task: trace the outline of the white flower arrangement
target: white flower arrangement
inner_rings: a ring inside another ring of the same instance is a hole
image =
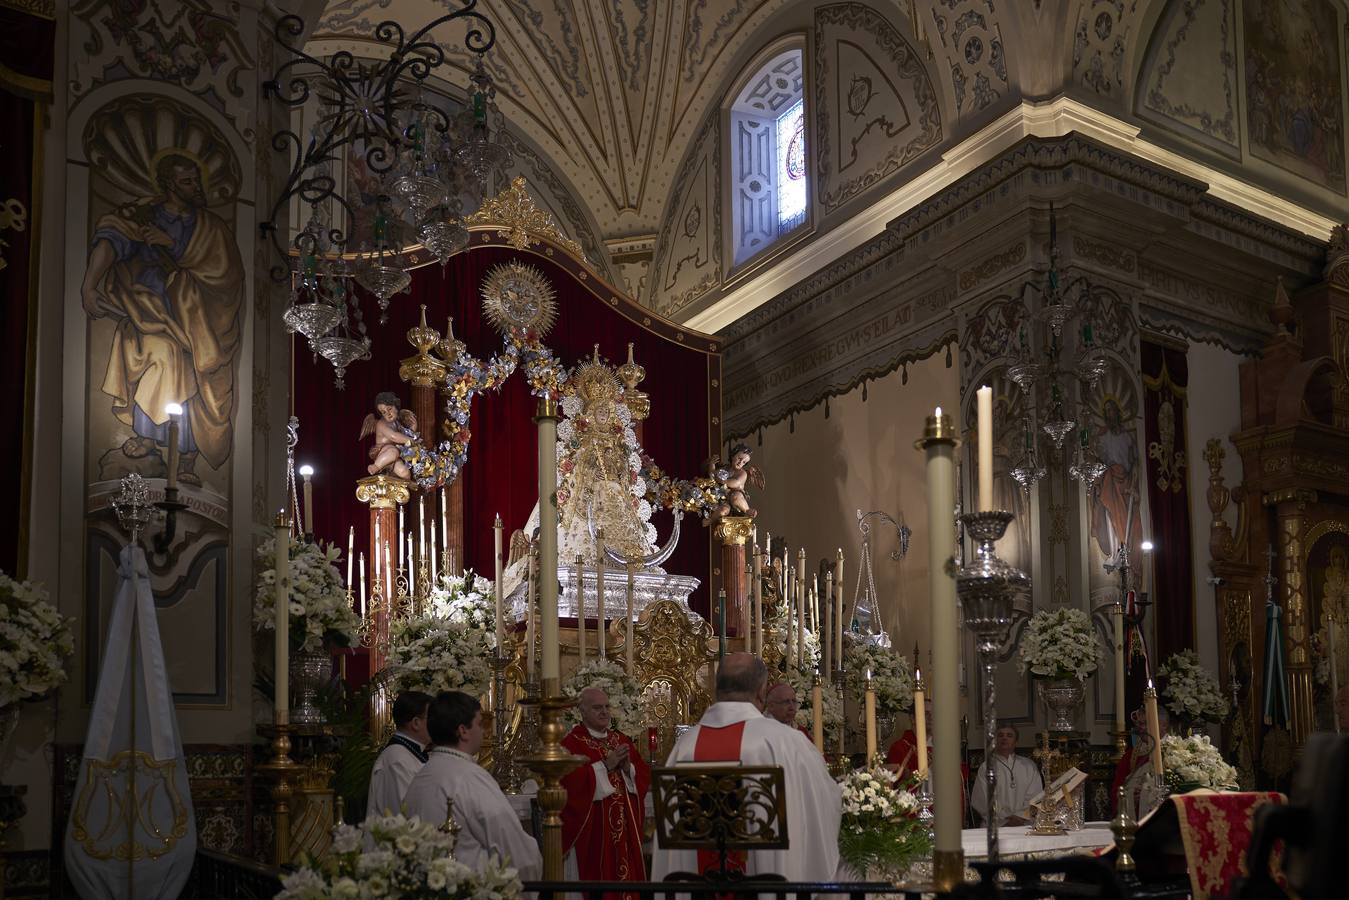
[[[490,659],[496,653],[495,610],[491,582],[469,571],[459,575],[443,575],[430,592],[426,609],[421,613],[393,620],[390,625],[390,647],[387,664],[399,691],[415,690],[434,695],[441,691],[457,690],[478,698],[486,693],[491,679]]]
[[[564,692],[572,701],[578,701],[582,691],[592,687],[601,689],[608,696],[613,728],[623,732],[632,738],[645,723],[645,716],[641,702],[641,689],[636,679],[627,675],[625,667],[619,662],[612,659],[593,659],[579,666],[568,677],[564,686]],[[581,720],[573,702],[567,718],[569,724],[575,725]]]
[[[336,546],[298,540],[292,536],[289,543],[290,594],[289,601],[289,639],[292,650],[299,652],[318,652],[327,643],[342,647],[353,645],[360,631],[361,621],[348,602],[344,584],[336,566],[340,553]],[[268,538],[256,552],[260,570],[253,611],[254,628],[260,631],[275,630],[276,577],[275,568],[275,538]]]
[[[469,570],[460,575],[443,575],[429,591],[426,610],[429,615],[442,617],[483,633],[486,646],[494,652],[496,648],[496,615],[493,583]]]
[[[1174,790],[1182,786],[1187,788],[1200,787],[1218,790],[1237,790],[1239,782],[1237,770],[1226,762],[1217,748],[1213,746],[1207,735],[1197,735],[1186,737],[1168,735],[1162,738],[1162,759],[1167,785]]]
[[[493,857],[478,872],[453,857],[454,837],[440,829],[440,823],[427,823],[399,816],[372,818],[359,827],[340,825],[335,828],[329,854],[316,865],[307,865],[284,877],[277,900],[363,900],[367,898],[387,898],[391,900],[518,900],[523,890],[517,871],[506,862]]]
[[[781,658],[786,659],[788,644],[790,640],[792,665],[805,671],[812,671],[820,665],[821,651],[819,636],[808,628],[804,629],[803,640],[805,650],[804,659],[798,658],[797,650],[798,626],[795,620],[789,621],[786,604],[780,603],[773,607],[765,606],[764,627],[776,636],[776,645]]]
[[[824,723],[824,734],[826,749],[832,752],[838,745],[838,739],[845,725],[844,705],[837,686],[821,677],[821,701]],[[795,668],[788,670],[783,680],[790,684],[795,691],[799,702],[795,725],[813,734],[813,674]]]
[[[1018,659],[1021,673],[1029,672],[1036,676],[1050,678],[1073,678],[1083,680],[1097,669],[1101,652],[1101,647],[1087,613],[1069,606],[1055,609],[1042,609],[1031,617],[1022,636]]]
[[[881,767],[853,770],[841,780],[842,810],[839,838],[840,857],[851,867],[859,878],[870,878],[877,875],[891,879],[900,878],[906,869],[929,852],[930,844],[926,828],[919,818],[920,803],[898,774]]]
[[[1198,655],[1194,650],[1186,649],[1172,655],[1157,668],[1157,675],[1164,685],[1161,694],[1168,711],[1179,718],[1195,721],[1220,722],[1225,719],[1231,707],[1230,699],[1225,695],[1216,678],[1201,663]]]
[[[0,571],[0,709],[19,701],[41,697],[66,682],[65,660],[73,653],[74,643],[69,618],[61,615],[50,603],[46,591],[28,581],[16,580]]]
[[[872,687],[876,698],[877,715],[892,716],[912,709],[915,686],[908,659],[891,648],[864,641],[855,643],[845,652],[848,692],[860,710],[863,706],[867,671],[871,672]]]

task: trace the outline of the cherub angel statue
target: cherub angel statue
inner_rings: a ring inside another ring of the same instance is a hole
[[[715,524],[720,518],[732,515],[753,518],[758,512],[750,506],[746,489],[747,484],[752,484],[756,489],[763,490],[766,485],[762,472],[750,463],[752,452],[747,444],[739,443],[732,448],[729,467],[718,466],[719,458],[714,456],[709,463],[710,472],[725,490],[725,499],[704,523],[708,525]]]
[[[366,468],[372,476],[391,469],[396,477],[408,480],[411,476],[411,471],[402,457],[402,447],[420,444],[417,420],[412,411],[400,408],[399,398],[394,393],[385,391],[376,395],[375,402],[377,412],[369,414],[365,417],[359,439],[363,440],[372,434],[376,438],[368,453],[373,462]]]

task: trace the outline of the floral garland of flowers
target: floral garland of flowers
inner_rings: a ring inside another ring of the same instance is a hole
[[[643,455],[640,460],[640,474],[645,485],[644,500],[653,507],[672,509],[679,507],[688,512],[696,512],[704,521],[726,501],[727,492],[723,484],[712,477],[700,477],[690,480],[672,478],[657,465],[650,457]]]
[[[289,618],[289,643],[294,652],[318,652],[328,645],[340,647],[352,646],[359,635],[362,623],[349,603],[341,576],[336,566],[340,553],[337,546],[299,540],[291,535],[288,548],[290,577]],[[260,568],[253,612],[254,628],[259,631],[275,630],[276,574],[273,566],[275,559],[275,537],[264,540],[256,552]]]
[[[454,858],[455,837],[440,828],[441,823],[429,823],[397,816],[371,818],[359,826],[337,825],[329,852],[320,863],[306,865],[283,878],[278,900],[356,900],[373,896],[393,900],[519,900],[523,887],[515,869],[493,856],[477,871]]]
[[[0,571],[0,709],[19,701],[40,697],[65,683],[68,677],[63,665],[74,649],[71,619],[61,615],[49,601],[47,591],[28,581],[14,579]]]
[[[1239,782],[1237,770],[1226,762],[1217,748],[1213,746],[1207,735],[1197,735],[1186,737],[1168,735],[1162,738],[1162,759],[1165,772],[1165,781],[1170,789],[1201,787],[1217,790],[1237,790]]]
[[[843,700],[836,685],[821,678],[821,703],[824,721],[824,733],[826,748],[831,751],[837,747],[839,738],[846,726]],[[799,702],[795,725],[813,734],[813,673],[794,668],[788,670],[783,680],[793,687]]]
[[[1062,607],[1057,609],[1042,609],[1032,616],[1022,637],[1018,656],[1020,673],[1025,674],[1028,670],[1035,676],[1050,678],[1074,678],[1083,680],[1098,668],[1101,648],[1087,613],[1075,608]]]
[[[627,675],[625,667],[612,659],[593,659],[579,666],[568,677],[564,686],[564,693],[574,702],[568,712],[568,724],[573,725],[580,723],[580,717],[575,705],[584,689],[593,687],[603,690],[608,697],[614,729],[622,731],[632,737],[645,723],[645,716],[641,701],[641,688],[636,679]]]
[[[485,364],[475,358],[465,350],[459,351],[450,367],[446,405],[447,418],[455,426],[448,440],[441,442],[437,452],[441,459],[444,483],[453,482],[466,463],[471,435],[469,424],[472,399],[476,394],[498,389],[515,371],[523,361],[527,381],[533,396],[562,396],[570,391],[566,368],[542,342],[535,330],[512,328],[507,332],[502,353],[495,355]]]
[[[900,879],[907,869],[930,852],[930,841],[926,828],[919,818],[920,803],[898,774],[881,767],[853,770],[841,781],[842,809],[838,844],[841,859],[851,867],[859,878],[879,877],[892,881]]]
[[[1157,675],[1164,685],[1162,695],[1166,708],[1177,717],[1194,721],[1220,722],[1225,719],[1231,708],[1230,700],[1223,692],[1217,680],[1201,663],[1198,655],[1194,650],[1186,649],[1172,655],[1157,668]]]

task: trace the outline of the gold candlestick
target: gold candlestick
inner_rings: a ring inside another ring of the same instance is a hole
[[[524,764],[537,775],[539,784],[538,802],[543,814],[541,847],[543,858],[543,881],[558,881],[563,879],[562,823],[561,812],[566,804],[567,795],[560,779],[585,762],[585,758],[571,754],[560,744],[566,728],[562,721],[563,713],[573,705],[563,697],[554,695],[538,701],[540,720],[540,745],[536,753],[523,759]]]
[[[259,726],[259,734],[271,737],[272,759],[257,768],[264,776],[276,780],[270,792],[273,803],[274,863],[277,867],[292,863],[290,842],[291,826],[290,820],[291,804],[294,793],[293,783],[304,769],[290,758],[291,742],[289,735],[292,726],[277,719],[272,726]]]

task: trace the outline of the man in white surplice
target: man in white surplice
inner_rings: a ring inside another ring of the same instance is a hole
[[[524,831],[519,819],[492,776],[474,760],[483,740],[482,716],[479,701],[460,691],[440,692],[429,706],[428,729],[432,743],[428,761],[413,779],[404,798],[405,815],[439,825],[446,822],[449,798],[453,800],[453,815],[460,828],[454,858],[480,872],[490,856],[496,855],[518,870],[521,880],[536,880],[542,875],[542,859],[536,840]]]
[[[1022,825],[1029,823],[1020,816],[1034,796],[1043,790],[1043,781],[1038,768],[1032,760],[1016,754],[1018,730],[1011,722],[1002,722],[998,726],[992,763],[996,768],[997,779],[994,802],[994,812],[1000,825]],[[986,820],[989,815],[987,777],[989,761],[979,767],[971,794],[971,805]]]
[[[372,770],[368,792],[366,810],[367,819],[379,816],[395,815],[401,812],[404,795],[413,778],[427,760],[426,746],[430,740],[427,728],[427,712],[432,699],[428,694],[417,691],[406,691],[397,695],[392,712],[396,731],[377,757]]]
[[[794,729],[762,714],[767,688],[767,672],[762,660],[746,652],[726,655],[716,676],[716,701],[690,730],[680,737],[666,765],[704,762],[736,762],[748,766],[780,766],[783,770],[789,844],[788,850],[749,851],[743,867],[746,875],[779,874],[789,881],[808,882],[833,881],[839,868],[838,837],[841,814],[841,791],[829,774],[822,756]],[[653,880],[661,880],[671,872],[700,872],[697,850],[667,850],[657,847],[653,852]]]

